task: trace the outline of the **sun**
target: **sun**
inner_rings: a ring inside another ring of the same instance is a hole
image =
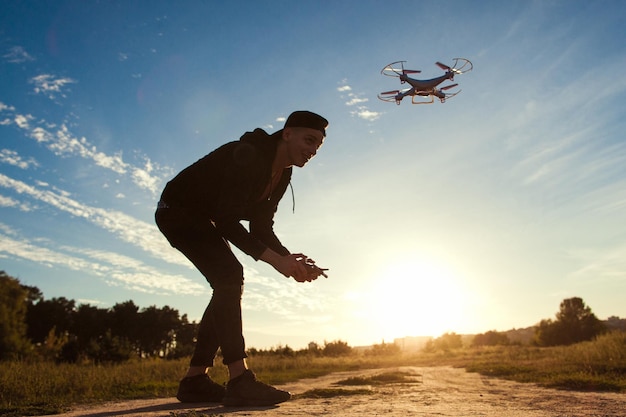
[[[452,331],[463,322],[463,291],[459,276],[449,265],[440,261],[415,257],[406,257],[385,264],[375,276],[368,302],[369,312],[372,322],[385,339],[392,340],[399,337],[410,336],[438,336],[447,331]]]

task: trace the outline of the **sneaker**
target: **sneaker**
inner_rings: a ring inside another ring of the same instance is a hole
[[[226,389],[224,386],[215,382],[206,374],[205,374],[183,378],[180,382],[176,398],[181,402],[187,403],[198,402],[221,402],[224,397]]]
[[[246,370],[243,374],[228,382],[226,388],[226,393],[222,402],[224,405],[235,406],[265,406],[277,404],[291,399],[291,394],[286,391],[280,390],[267,384],[258,381],[254,373],[250,370]]]

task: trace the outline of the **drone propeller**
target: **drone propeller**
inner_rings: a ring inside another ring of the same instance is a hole
[[[395,95],[401,92],[398,90],[391,90],[393,91],[382,92],[379,94],[384,95],[393,95],[391,94]]]
[[[396,61],[384,67],[381,72],[384,75],[394,77],[398,77],[402,75],[419,73],[422,71],[416,70],[408,70],[404,68],[404,61]],[[398,68],[398,64],[400,64]]]
[[[440,67],[442,70],[447,71],[452,71],[452,68],[440,62],[436,62],[436,65]]]
[[[457,84],[454,84],[440,88],[440,90],[444,91],[455,87],[459,85]]]
[[[453,58],[454,63],[453,68],[440,62],[436,62],[437,67],[438,66],[443,70],[448,72],[452,72],[455,74],[462,74],[471,71],[473,67],[472,63],[468,60],[464,58]]]

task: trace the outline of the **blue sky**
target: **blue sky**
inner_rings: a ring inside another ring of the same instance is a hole
[[[295,348],[340,339],[357,346],[405,336],[471,333],[526,327],[553,316],[563,298],[581,296],[599,317],[626,316],[626,208],[625,43],[626,3],[619,1],[393,1],[228,1],[134,1],[1,1],[0,26],[0,269],[42,290],[46,298],[62,296],[105,308],[131,299],[141,307],[168,305],[198,320],[210,298],[209,284],[159,234],[152,217],[161,189],[174,174],[218,146],[258,127],[277,131],[290,111],[307,108],[330,119],[327,141],[306,168],[294,170],[295,214],[288,194],[279,208],[275,230],[289,249],[305,253],[329,270],[329,278],[302,285],[284,278],[267,265],[240,254],[245,267],[244,324],[248,345],[260,348],[287,344]],[[385,65],[402,59],[424,79],[442,75],[435,61],[451,64],[454,57],[471,59],[475,70],[455,78],[463,92],[444,104],[398,106],[378,100],[376,94],[401,87],[396,80],[379,74]]]

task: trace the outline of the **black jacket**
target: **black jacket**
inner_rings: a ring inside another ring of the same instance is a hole
[[[257,260],[267,247],[282,255],[286,255],[290,252],[283,246],[273,231],[273,217],[291,179],[292,168],[285,168],[277,185],[268,198],[261,200],[262,195],[271,181],[271,169],[282,131],[270,135],[261,129],[246,133],[238,140],[221,146],[182,171],[166,185],[160,200],[172,208],[180,208],[199,221],[212,221],[221,235],[240,249]],[[249,220],[249,231],[241,224],[242,220]]]

